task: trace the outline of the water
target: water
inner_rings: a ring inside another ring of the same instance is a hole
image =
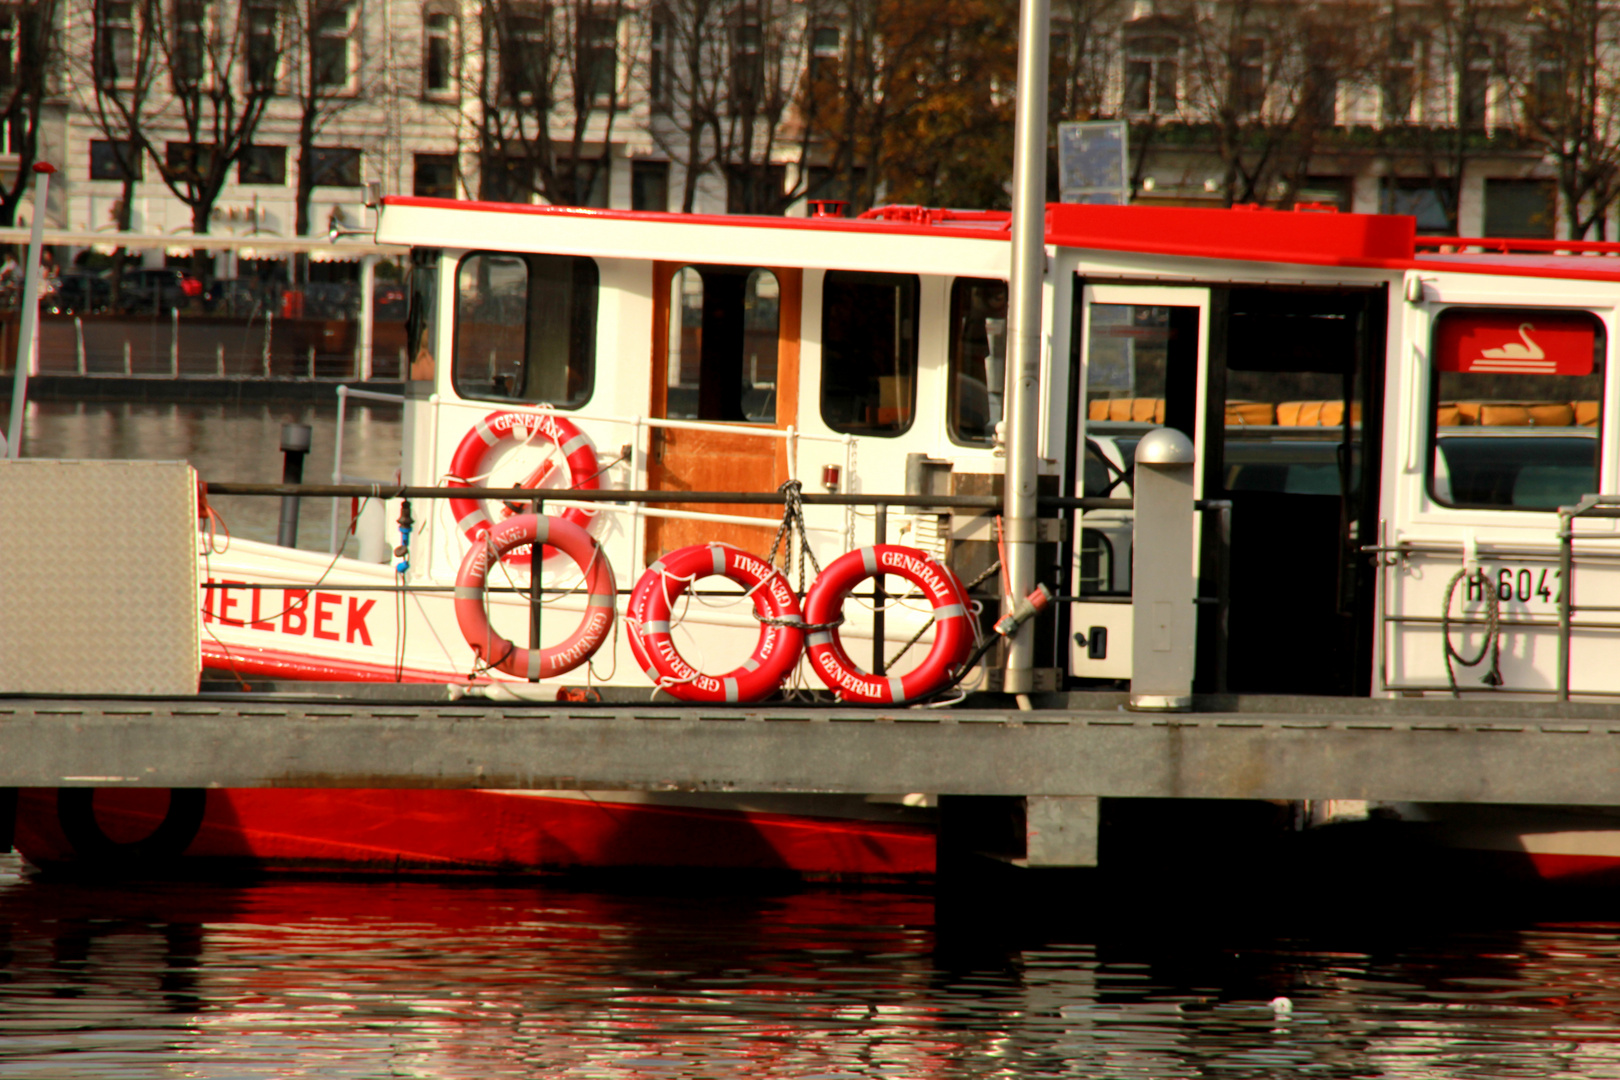
[[[190,461],[205,481],[278,483],[282,480],[281,428],[284,423],[304,423],[314,427],[312,450],[304,462],[304,480],[313,483],[331,483],[336,430],[336,399],[329,403],[30,402],[25,418],[24,453],[31,458],[110,458]],[[345,424],[344,472],[348,477],[388,482],[397,478],[400,462],[401,425],[398,405],[350,403]],[[279,498],[219,497],[210,500],[235,536],[274,543],[279,519]],[[302,503],[299,547],[313,550],[329,549],[332,500],[304,499]],[[0,404],[0,430],[9,431],[9,387]],[[349,508],[342,507],[345,526]]]
[[[1013,889],[990,910],[924,892],[771,889],[752,879],[684,893],[651,874],[627,888],[564,882],[284,879],[244,882],[80,882],[37,877],[0,855],[0,1077],[427,1077],[890,1078],[1416,1078],[1620,1077],[1620,923],[1601,897],[1588,910],[1495,904],[1489,889],[1442,890],[1394,872],[1369,880],[1370,859],[1354,862],[1329,886],[1236,866],[1217,842],[1223,867],[1186,867],[1145,887],[1131,872],[1081,878],[1038,909]],[[41,404],[30,408],[28,452],[37,456],[187,458],[209,479],[279,480],[279,425],[291,419],[317,427],[308,478],[329,478],[335,411],[330,405]],[[361,408],[348,427],[350,474],[388,478],[398,463],[398,411]],[[276,500],[220,500],[236,534],[273,539]],[[325,503],[306,506],[304,546],[325,546]]]
[[[1329,1077],[1471,1078],[1620,1076],[1620,923],[1514,921],[1453,926],[1434,918],[1371,920],[1337,915],[1275,929],[1265,919],[1211,918],[1199,881],[1149,920],[1096,911],[1076,900],[1061,930],[1032,929],[1018,919],[952,918],[929,894],[824,890],[661,893],[592,890],[553,883],[304,880],[96,884],[30,877],[11,859],[0,860],[0,1076],[378,1077],[785,1078],[1051,1077],[1218,1078]],[[1270,1004],[1288,996],[1291,1014]]]

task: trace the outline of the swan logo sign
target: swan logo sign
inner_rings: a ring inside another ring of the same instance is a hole
[[[1585,312],[1513,311],[1488,311],[1452,308],[1442,314],[1435,339],[1440,371],[1482,374],[1533,374],[1581,376],[1593,374],[1598,321]]]

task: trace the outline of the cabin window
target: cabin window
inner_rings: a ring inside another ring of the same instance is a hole
[[[578,407],[590,398],[593,383],[598,279],[597,265],[590,258],[535,254],[476,253],[463,258],[457,270],[454,378],[455,391],[465,398],[543,403],[560,407]]]
[[[949,423],[952,440],[965,443],[992,442],[997,424],[1003,419],[1006,348],[1007,283],[998,280],[959,278],[952,285],[950,310],[949,381]]]
[[[1429,490],[1434,501],[1450,507],[1550,511],[1599,491],[1600,440],[1606,336],[1602,323],[1588,311],[1451,307],[1436,318],[1431,349],[1435,360],[1430,399],[1435,403],[1430,451]]]
[[[776,389],[780,291],[778,280],[768,269],[724,266],[687,266],[674,274],[671,284],[667,377],[666,417],[672,419],[774,423],[777,409]]]
[[[851,434],[896,436],[910,429],[915,415],[918,356],[916,336],[919,284],[917,276],[829,270],[824,277],[821,330],[822,352],[820,406],[822,419],[832,430]]]

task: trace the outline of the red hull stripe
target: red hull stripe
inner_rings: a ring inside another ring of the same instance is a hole
[[[532,795],[494,791],[339,789],[223,789],[210,791],[207,815],[186,857],[251,860],[270,867],[325,866],[391,870],[403,868],[516,871],[647,866],[720,869],[774,869],[806,873],[906,876],[931,874],[934,869],[934,835],[928,826],[606,801],[580,796]],[[56,820],[54,789],[25,789],[20,796],[15,841],[17,849],[35,863],[69,862],[74,855]],[[96,813],[109,835],[139,836],[157,824],[153,812],[115,804]]]
[[[244,677],[275,678],[322,681],[441,683],[487,682],[485,678],[471,679],[461,673],[405,667],[401,668],[360,661],[319,657],[286,651],[236,645],[226,646],[216,641],[206,640],[202,643],[203,667],[209,670],[231,672]]]

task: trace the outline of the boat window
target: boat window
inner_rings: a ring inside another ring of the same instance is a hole
[[[767,269],[725,266],[686,266],[674,274],[671,284],[666,418],[686,420],[775,422],[777,408],[776,386],[780,321],[780,289],[777,277]]]
[[[1600,440],[1606,336],[1602,323],[1588,311],[1451,307],[1441,312],[1435,322],[1432,345],[1434,364],[1431,400],[1435,402],[1430,454],[1429,491],[1435,501],[1445,506],[1545,511],[1572,504],[1599,489]]]
[[[949,431],[953,440],[965,443],[985,443],[993,440],[997,424],[1003,419],[1006,348],[1007,283],[998,280],[959,278],[952,285],[950,308],[949,383]]]
[[[411,253],[408,288],[408,306],[405,325],[407,344],[408,367],[406,377],[411,380],[430,380],[434,377],[436,341],[437,283],[441,253],[439,249],[415,248]]]
[[[577,408],[590,398],[593,383],[598,281],[597,265],[590,258],[536,254],[474,253],[463,258],[457,271],[454,376],[455,391],[464,398],[522,401]]]
[[[917,276],[829,270],[824,277],[821,331],[822,350],[820,408],[823,421],[836,432],[894,437],[910,429],[915,415],[917,368],[917,322],[919,283]]]

